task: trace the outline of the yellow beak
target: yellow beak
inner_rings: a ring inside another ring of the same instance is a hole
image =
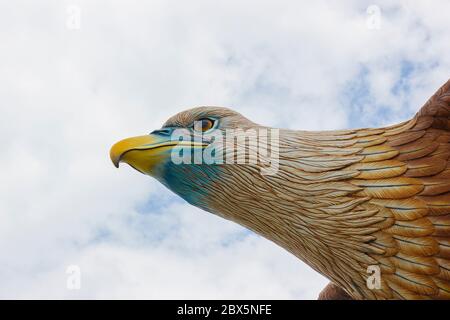
[[[118,168],[120,162],[124,160],[123,157],[126,153],[132,150],[137,150],[141,149],[146,145],[150,145],[155,143],[155,138],[149,135],[143,135],[145,136],[140,136],[128,138],[115,143],[112,147],[110,151],[110,157],[114,165]]]
[[[121,161],[127,163],[135,169],[145,174],[150,174],[155,166],[168,158],[173,147],[182,145],[191,147],[202,146],[206,145],[202,143],[200,144],[195,142],[171,140],[170,137],[157,134],[150,134],[148,135],[138,136],[125,139],[114,144],[111,148],[110,153],[110,157],[114,165],[118,168]]]
[[[164,137],[157,135],[150,134],[148,135],[138,136],[125,139],[118,142],[113,145],[110,151],[110,157],[114,165],[119,168],[119,162],[125,162],[137,170],[143,173],[149,173],[156,163],[162,160],[165,152],[170,148],[177,145],[177,141],[172,141]]]

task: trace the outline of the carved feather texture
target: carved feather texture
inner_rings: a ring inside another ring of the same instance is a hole
[[[326,132],[280,130],[280,171],[274,176],[260,176],[258,166],[240,165],[225,165],[220,168],[218,180],[206,186],[210,198],[207,204],[210,211],[241,224],[282,246],[325,276],[354,299],[450,299],[450,80],[432,96],[413,119],[390,127],[375,129],[347,130]],[[381,268],[382,289],[370,289],[366,286],[367,268],[372,264]],[[230,122],[233,126],[254,127],[258,125],[235,117]],[[183,123],[183,119],[173,118],[172,122]]]

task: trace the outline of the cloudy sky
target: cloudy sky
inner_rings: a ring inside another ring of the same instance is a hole
[[[420,1],[233,1],[155,1],[72,0],[10,1],[0,0],[0,144],[0,298],[233,298],[314,299],[328,281],[279,247],[239,226],[190,206],[153,180],[123,165],[118,171],[109,160],[109,148],[116,141],[125,137],[144,134],[158,128],[170,116],[188,107],[200,105],[216,105],[232,107],[256,122],[279,127],[316,130],[379,126],[409,119],[450,75],[450,0]],[[81,271],[81,287],[67,286],[70,265]]]

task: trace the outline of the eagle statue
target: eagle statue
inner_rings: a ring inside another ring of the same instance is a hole
[[[144,174],[152,176],[192,205],[237,223],[270,240],[287,250],[332,282],[319,294],[319,299],[450,299],[450,79],[426,103],[412,119],[389,127],[325,131],[302,131],[271,128],[257,124],[230,109],[219,107],[198,107],[181,112],[167,120],[163,127],[148,134],[119,141],[111,147],[110,158],[117,168],[122,161]],[[204,152],[209,149],[209,155],[218,159],[220,154],[229,155],[231,149],[238,149],[247,161],[236,162],[237,154],[228,157],[226,161],[184,161],[195,153]],[[268,143],[263,149],[267,157],[270,149],[276,157],[275,171],[264,173],[271,161],[264,157],[255,160],[252,151],[260,141]],[[226,143],[217,143],[217,148],[210,148],[221,136],[227,137]],[[228,141],[227,131],[238,132],[232,141]],[[250,141],[249,131],[256,132],[256,143]]]

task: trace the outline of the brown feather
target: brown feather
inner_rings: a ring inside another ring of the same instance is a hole
[[[423,178],[422,181],[424,185],[424,189],[423,190],[420,194],[424,196],[437,195],[445,193],[450,191],[450,180],[448,179],[440,179],[433,177],[429,177],[427,178]]]
[[[443,280],[445,280],[450,281],[450,260],[448,259],[437,258],[436,260],[438,264],[440,267],[440,272],[438,276],[437,277]]]
[[[360,138],[356,141],[355,146],[360,147],[369,147],[379,145],[387,141],[387,139],[386,137],[374,136],[366,136],[368,137]]]
[[[428,219],[430,220],[434,227],[434,231],[433,235],[441,237],[450,237],[450,215],[447,215],[443,216],[430,216]]]
[[[433,159],[429,157],[425,157],[427,158],[423,158],[412,160],[407,162],[407,167],[408,169],[404,176],[411,177],[422,177],[435,175],[441,172],[445,169],[447,165],[447,161],[439,158]]]
[[[384,160],[386,161],[372,162],[363,162],[357,163],[348,167],[348,169],[360,171],[356,178],[361,179],[379,179],[395,177],[400,175],[406,172],[407,168],[406,164],[402,162],[393,160]]]
[[[417,140],[425,135],[426,131],[422,130],[418,131],[409,131],[400,133],[396,135],[390,136],[387,140],[386,144],[393,147],[403,145]]]
[[[408,237],[397,235],[392,236],[397,242],[398,247],[401,252],[414,256],[431,256],[436,255],[440,252],[440,248],[438,242],[432,237]]]
[[[417,219],[413,221],[398,221],[391,227],[385,230],[390,234],[408,237],[419,237],[431,235],[435,230],[433,225],[428,218],[420,218],[422,219]]]
[[[400,161],[404,161],[416,159],[423,157],[432,153],[439,147],[439,143],[428,139],[421,139],[421,140],[397,147],[396,147],[399,152],[399,154],[396,159]]]
[[[397,255],[391,258],[395,266],[400,269],[417,274],[423,274],[430,275],[439,274],[440,270],[439,266],[436,262],[434,258],[430,257],[415,256],[407,255],[402,253],[398,253]]]
[[[430,214],[435,215],[443,215],[450,214],[450,193],[444,193],[446,194],[442,194],[435,196],[419,196],[418,198],[424,201],[427,205],[430,211]]]
[[[425,201],[415,198],[409,198],[405,199],[374,199],[370,202],[382,206],[388,209],[392,212],[394,217],[398,220],[414,220],[422,217],[428,214],[428,210],[427,205]]]
[[[398,155],[399,151],[393,148],[386,145],[382,145],[380,146],[376,146],[368,147],[363,150],[358,154],[364,156],[364,158],[361,162],[369,162],[386,160],[391,159]]]
[[[423,191],[424,187],[420,180],[412,178],[403,177],[393,178],[373,180],[359,180],[357,179],[351,180],[351,183],[363,189],[357,195],[364,196],[371,196],[375,198],[382,199],[399,199],[408,198],[413,196]]]
[[[424,295],[429,296],[438,294],[438,289],[435,284],[434,281],[427,276],[399,269],[393,274],[384,276],[400,287],[404,289],[419,295]]]
[[[439,245],[439,250],[437,256],[446,259],[450,259],[450,238],[442,237],[437,237],[435,238]]]

